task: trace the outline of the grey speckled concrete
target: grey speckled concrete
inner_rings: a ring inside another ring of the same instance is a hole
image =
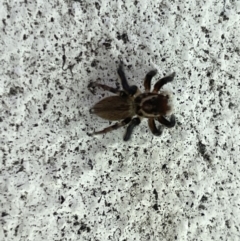
[[[239,240],[240,212],[239,148],[240,138],[239,118],[240,64],[240,5],[239,1],[117,1],[56,1],[24,1],[2,0],[0,8],[0,134],[0,240],[12,241],[73,240],[115,241],[178,240]],[[124,128],[102,136],[88,137],[87,132],[106,127],[110,123],[89,114],[89,108],[104,96],[110,95],[100,90],[94,96],[86,89],[90,81],[97,81],[115,87],[118,82],[116,69],[120,57],[124,60],[128,80],[143,89],[143,79],[148,70],[157,69],[158,73],[154,81],[171,72],[176,71],[175,81],[164,88],[173,92],[177,122],[176,127],[165,131],[161,137],[153,137],[144,120],[136,129],[130,142],[122,142]]]

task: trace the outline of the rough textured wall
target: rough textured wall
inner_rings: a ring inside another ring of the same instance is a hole
[[[100,1],[57,1],[27,0],[23,1],[3,0],[1,4],[0,39],[0,132],[0,240],[41,240],[110,240],[114,241],[177,240],[239,240],[240,210],[239,149],[240,137],[239,106],[240,74],[239,70],[240,22],[240,1],[129,1]],[[157,69],[158,73],[153,82],[171,72],[176,71],[175,81],[163,88],[173,92],[177,122],[176,127],[165,131],[161,137],[153,137],[145,119],[135,130],[130,142],[123,142],[124,128],[102,136],[90,137],[86,133],[109,126],[109,122],[89,114],[89,108],[104,96],[110,95],[99,90],[93,96],[87,89],[88,83],[95,80],[114,87],[119,84],[116,69],[120,58],[124,59],[126,73],[130,83],[134,83],[142,89],[144,76],[150,69]]]

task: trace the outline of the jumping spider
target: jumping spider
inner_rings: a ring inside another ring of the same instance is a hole
[[[126,132],[124,136],[124,142],[129,140],[133,130],[136,126],[140,124],[142,118],[148,118],[148,125],[153,135],[160,136],[163,130],[163,127],[157,128],[154,120],[156,120],[166,127],[171,128],[175,126],[175,116],[171,115],[170,120],[166,119],[164,116],[171,114],[172,109],[169,93],[163,91],[158,93],[161,87],[174,79],[175,73],[173,73],[157,81],[152,92],[150,92],[151,79],[156,75],[157,71],[153,70],[146,74],[144,82],[145,92],[141,93],[139,89],[135,85],[129,86],[123,68],[122,61],[117,70],[119,77],[120,77],[123,90],[121,90],[102,84],[94,82],[90,83],[88,87],[92,93],[94,88],[98,87],[116,94],[115,96],[106,97],[98,102],[90,109],[90,113],[93,113],[104,119],[112,121],[123,120],[102,130],[94,132],[88,135],[103,134],[119,128],[128,124]],[[133,118],[136,114],[137,117]]]

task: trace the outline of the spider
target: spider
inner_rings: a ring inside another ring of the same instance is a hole
[[[94,93],[96,87],[101,88],[106,91],[109,91],[117,95],[104,98],[94,105],[90,110],[90,112],[104,119],[111,121],[120,121],[115,124],[108,127],[102,130],[93,132],[89,134],[90,136],[99,134],[103,134],[113,130],[115,130],[123,126],[128,125],[123,140],[127,142],[130,138],[134,128],[140,124],[142,118],[148,118],[148,125],[153,135],[160,136],[163,130],[163,126],[170,128],[175,127],[175,116],[171,115],[169,120],[164,117],[171,114],[172,108],[169,92],[163,91],[158,93],[162,86],[174,80],[175,72],[157,81],[152,91],[150,92],[151,79],[156,75],[157,71],[153,70],[146,74],[144,81],[145,92],[141,93],[139,89],[135,85],[129,86],[123,68],[123,64],[121,61],[117,70],[123,90],[95,82],[91,82],[88,86],[89,90]],[[156,126],[155,119],[163,125],[158,128]]]

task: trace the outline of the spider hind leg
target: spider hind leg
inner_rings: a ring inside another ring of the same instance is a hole
[[[110,126],[103,129],[103,130],[92,132],[94,133],[90,133],[87,135],[91,136],[100,134],[104,134],[117,129],[126,125],[131,121],[131,120],[130,116],[129,118],[127,118],[122,121]]]
[[[96,87],[101,88],[106,91],[108,91],[115,94],[120,94],[120,92],[118,88],[114,88],[104,84],[102,84],[95,82],[90,82],[88,86],[89,91],[93,94],[95,94],[96,90],[95,91]]]

